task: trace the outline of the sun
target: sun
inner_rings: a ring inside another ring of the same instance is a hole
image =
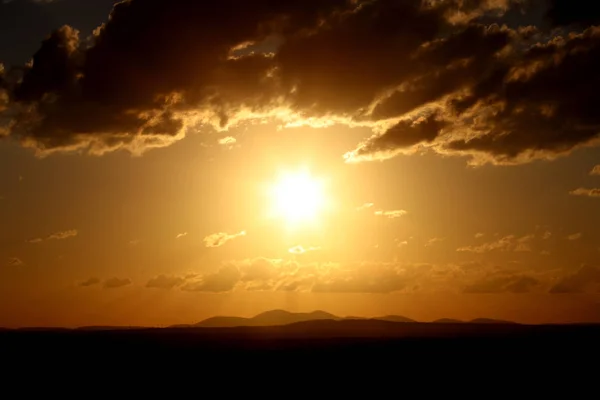
[[[279,178],[271,188],[272,206],[272,210],[276,217],[281,218],[290,225],[295,225],[306,223],[315,222],[318,218],[326,203],[323,185],[322,181],[312,176],[308,170],[300,170],[292,172],[284,172],[280,174]]]

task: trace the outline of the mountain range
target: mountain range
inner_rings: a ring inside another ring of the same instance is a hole
[[[170,328],[182,328],[186,327],[195,328],[214,328],[237,327],[276,326],[287,325],[302,322],[325,320],[341,321],[346,320],[365,320],[384,321],[402,323],[417,323],[420,322],[403,316],[393,315],[372,318],[360,317],[340,317],[327,312],[318,310],[308,313],[295,313],[283,310],[271,310],[259,314],[250,318],[226,316],[218,316],[206,319],[197,323],[189,325],[175,325]],[[469,321],[462,321],[454,319],[440,319],[430,322],[440,324],[460,324],[464,323],[477,324],[515,324],[514,322],[483,318],[480,318]]]

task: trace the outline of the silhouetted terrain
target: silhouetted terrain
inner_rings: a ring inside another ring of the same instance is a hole
[[[272,326],[285,325],[300,322],[322,320],[332,320],[336,321],[347,320],[372,320],[407,323],[416,323],[417,321],[403,316],[391,315],[371,318],[350,316],[351,317],[341,317],[319,310],[308,313],[294,313],[282,310],[272,310],[257,315],[251,318],[220,316],[209,318],[198,323],[190,325],[175,325],[170,328],[211,327],[209,328],[221,327],[267,326]],[[513,324],[513,322],[482,318],[471,320],[470,323],[487,324],[492,323],[499,324]],[[432,322],[435,323],[464,323],[462,321],[451,319],[441,319]]]
[[[396,382],[408,385],[413,381],[423,385],[437,383],[426,391],[445,388],[439,382],[451,385],[466,379],[481,385],[485,381],[503,388],[515,388],[516,382],[537,386],[536,379],[548,380],[555,376],[562,381],[570,374],[578,379],[594,379],[584,361],[595,362],[600,354],[600,325],[524,325],[508,323],[412,323],[387,321],[375,319],[327,319],[323,318],[275,326],[151,328],[108,329],[98,328],[63,330],[16,330],[0,331],[0,364],[7,367],[8,374],[28,379],[53,376],[52,382],[67,382],[63,379],[85,379],[92,385],[102,382],[113,390],[119,390],[113,378],[118,377],[131,385],[132,379],[139,381],[140,388],[151,391],[154,385],[168,378],[177,385],[190,385],[197,380],[203,385],[216,384],[228,393],[246,388],[237,384],[241,378],[258,390],[266,390],[278,382],[287,382],[297,390],[315,391],[322,381],[334,386],[338,396],[344,391],[352,393],[355,383],[371,385]],[[274,323],[271,313],[257,319],[265,323]],[[380,388],[383,397],[388,392],[385,385]],[[297,315],[293,318],[310,318]]]
[[[536,376],[565,378],[565,374],[576,374],[578,380],[595,370],[583,367],[585,359],[594,363],[600,354],[600,325],[525,325],[484,320],[479,323],[443,323],[396,322],[379,319],[350,319],[322,318],[325,314],[312,313],[282,317],[287,320],[317,318],[285,325],[232,327],[131,328],[125,329],[92,328],[68,330],[16,330],[0,331],[0,364],[10,366],[9,373],[30,377],[51,374],[61,378],[83,375],[94,382],[101,378],[117,376],[127,380],[138,379],[143,388],[148,389],[168,376],[185,385],[197,378],[205,385],[221,381],[221,390],[234,390],[236,379],[245,379],[265,385],[275,377],[297,383],[299,389],[316,390],[321,379],[339,386],[336,391],[344,390],[352,392],[353,382],[379,382],[385,377],[409,383],[408,379],[425,379],[431,383],[445,380],[450,384],[461,379],[497,381],[503,389],[520,379],[533,385]],[[258,315],[254,322],[274,324],[282,314],[277,312]]]

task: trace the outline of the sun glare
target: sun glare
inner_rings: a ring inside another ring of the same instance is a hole
[[[282,173],[277,181],[272,188],[272,193],[273,211],[277,217],[284,219],[289,224],[294,225],[307,222],[315,221],[325,205],[325,199],[323,185],[321,181],[311,176],[310,172],[305,170],[294,172],[290,172]]]

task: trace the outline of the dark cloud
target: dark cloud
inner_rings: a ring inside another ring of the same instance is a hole
[[[590,286],[600,284],[600,268],[595,266],[588,265],[584,265],[576,272],[564,277],[550,289],[550,293],[558,294],[565,293],[578,293],[585,292]]]
[[[87,287],[96,285],[100,284],[101,280],[98,278],[93,277],[79,283],[79,286],[83,287]]]
[[[183,277],[163,275],[159,275],[149,280],[146,285],[147,288],[167,289],[171,289],[178,286],[182,285],[187,280]]]
[[[548,0],[549,5],[546,16],[554,26],[566,26],[570,25],[587,26],[600,23],[600,10],[595,2],[584,0]]]
[[[590,26],[599,16],[591,2],[550,0],[547,17],[554,26],[574,26],[570,31],[547,32],[543,26],[506,26],[502,15],[522,9],[528,2],[517,0],[229,0],[198,2],[179,0],[131,0],[116,4],[107,22],[96,31],[91,42],[81,39],[77,30],[67,26],[55,31],[43,42],[30,65],[10,69],[1,83],[10,98],[0,119],[0,131],[43,154],[69,149],[99,154],[122,148],[138,154],[150,148],[166,146],[184,137],[188,130],[208,125],[219,130],[248,119],[276,116],[286,122],[311,123],[337,122],[372,127],[375,134],[347,154],[348,161],[385,158],[420,147],[446,154],[469,154],[475,163],[515,164],[539,158],[551,159],[598,140],[600,119],[594,105],[599,103],[600,28]]]
[[[115,277],[105,280],[103,286],[103,287],[107,289],[115,289],[130,285],[132,282],[131,280],[127,278],[122,279],[120,278]]]

